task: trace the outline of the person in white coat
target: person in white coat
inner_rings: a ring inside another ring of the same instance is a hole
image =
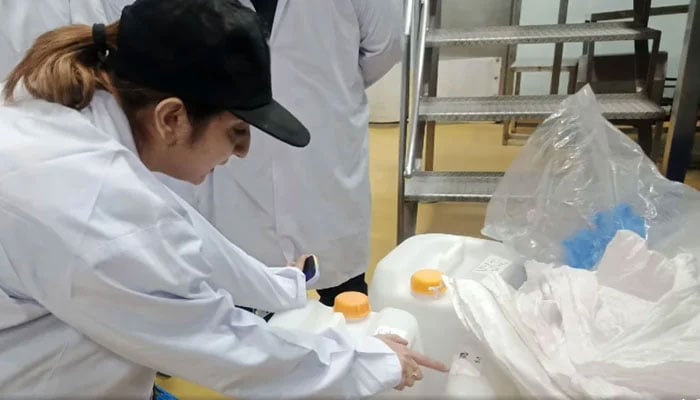
[[[0,0],[0,82],[4,79],[22,58],[38,36],[47,31],[72,24],[110,23],[118,20],[124,6],[131,4],[135,0]]]
[[[319,336],[273,329],[257,316],[238,309],[236,305],[278,310],[302,306],[306,299],[305,275],[296,267],[269,268],[230,242],[184,201],[154,176],[155,171],[196,185],[232,155],[245,157],[250,143],[249,123],[288,145],[303,146],[309,142],[308,130],[271,96],[269,49],[256,15],[233,0],[140,0],[125,9],[118,23],[62,27],[41,36],[9,77],[4,88],[5,104],[0,106],[0,303],[0,394],[12,398],[150,398],[156,369],[240,398],[362,397],[390,388],[410,386],[422,377],[421,365],[445,371],[446,367],[409,350],[400,338],[393,336],[368,337],[357,343],[333,330]]]
[[[324,271],[313,288],[318,289],[323,304],[332,305],[337,294],[346,291],[368,292],[365,276],[370,257],[371,204],[369,173],[369,108],[365,89],[385,75],[399,60],[401,51],[402,0],[253,0],[252,4],[271,29],[269,39],[272,57],[272,84],[274,93],[309,129],[314,139],[306,149],[292,148],[266,137],[254,143],[244,163],[234,159],[214,172],[204,184],[196,188],[184,188],[177,192],[189,201],[227,237],[264,263],[275,265],[308,252],[316,254]]]

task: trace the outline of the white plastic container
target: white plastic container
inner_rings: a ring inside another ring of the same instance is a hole
[[[464,364],[464,354],[470,360],[478,360],[478,374],[470,373],[445,375],[429,371],[425,374],[424,387],[426,394],[444,396],[451,390],[463,398],[470,397],[463,393],[459,395],[459,381],[471,381],[475,398],[483,398],[488,393],[494,392],[494,397],[506,397],[518,394],[510,380],[491,359],[477,340],[459,320],[453,306],[449,289],[444,285],[443,276],[459,279],[479,279],[491,273],[498,273],[514,287],[518,287],[526,280],[522,259],[515,251],[497,242],[469,237],[441,234],[427,234],[410,237],[385,257],[377,266],[369,291],[372,308],[380,309],[390,307],[406,310],[418,320],[425,354],[449,365],[455,362]],[[452,389],[448,388],[449,376]]]
[[[352,339],[359,340],[365,337],[380,334],[397,334],[409,342],[408,347],[422,353],[422,345],[417,320],[406,311],[386,307],[378,312],[372,312],[369,300],[366,295],[354,292],[340,294],[336,299],[334,308],[328,307],[315,300],[310,300],[304,308],[278,313],[271,318],[269,325],[282,328],[298,330],[314,333],[320,333],[328,329],[333,328],[349,335]],[[414,387],[408,388],[401,392],[392,390],[379,394],[374,398],[414,397],[423,399],[422,382],[418,382]]]
[[[462,353],[456,356],[449,373],[447,380],[445,397],[457,399],[489,399],[516,398],[513,386],[508,381],[506,388],[497,386],[499,382],[495,382],[484,374],[485,367],[484,362],[481,357],[468,353]]]

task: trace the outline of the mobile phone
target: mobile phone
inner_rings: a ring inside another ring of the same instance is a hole
[[[318,261],[315,255],[310,255],[305,259],[303,267],[303,274],[304,272],[306,282],[308,282],[315,277],[317,273],[317,269]]]

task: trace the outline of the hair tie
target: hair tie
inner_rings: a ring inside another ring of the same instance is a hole
[[[97,23],[92,26],[92,34],[94,46],[97,51],[98,59],[103,63],[105,63],[110,49],[107,40],[107,36],[106,29],[105,25],[101,23]]]

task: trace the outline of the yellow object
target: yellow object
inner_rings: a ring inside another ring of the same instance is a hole
[[[416,272],[412,275],[411,282],[411,286],[413,293],[422,295],[437,296],[444,294],[447,289],[443,281],[442,276],[443,275],[440,271],[431,269],[424,269]]]
[[[174,377],[170,378],[157,378],[155,383],[181,400],[225,400],[229,398],[210,390],[187,382]]]
[[[334,310],[336,312],[342,313],[347,320],[358,320],[363,319],[369,316],[371,312],[370,302],[368,296],[359,292],[345,292],[335,297]]]

